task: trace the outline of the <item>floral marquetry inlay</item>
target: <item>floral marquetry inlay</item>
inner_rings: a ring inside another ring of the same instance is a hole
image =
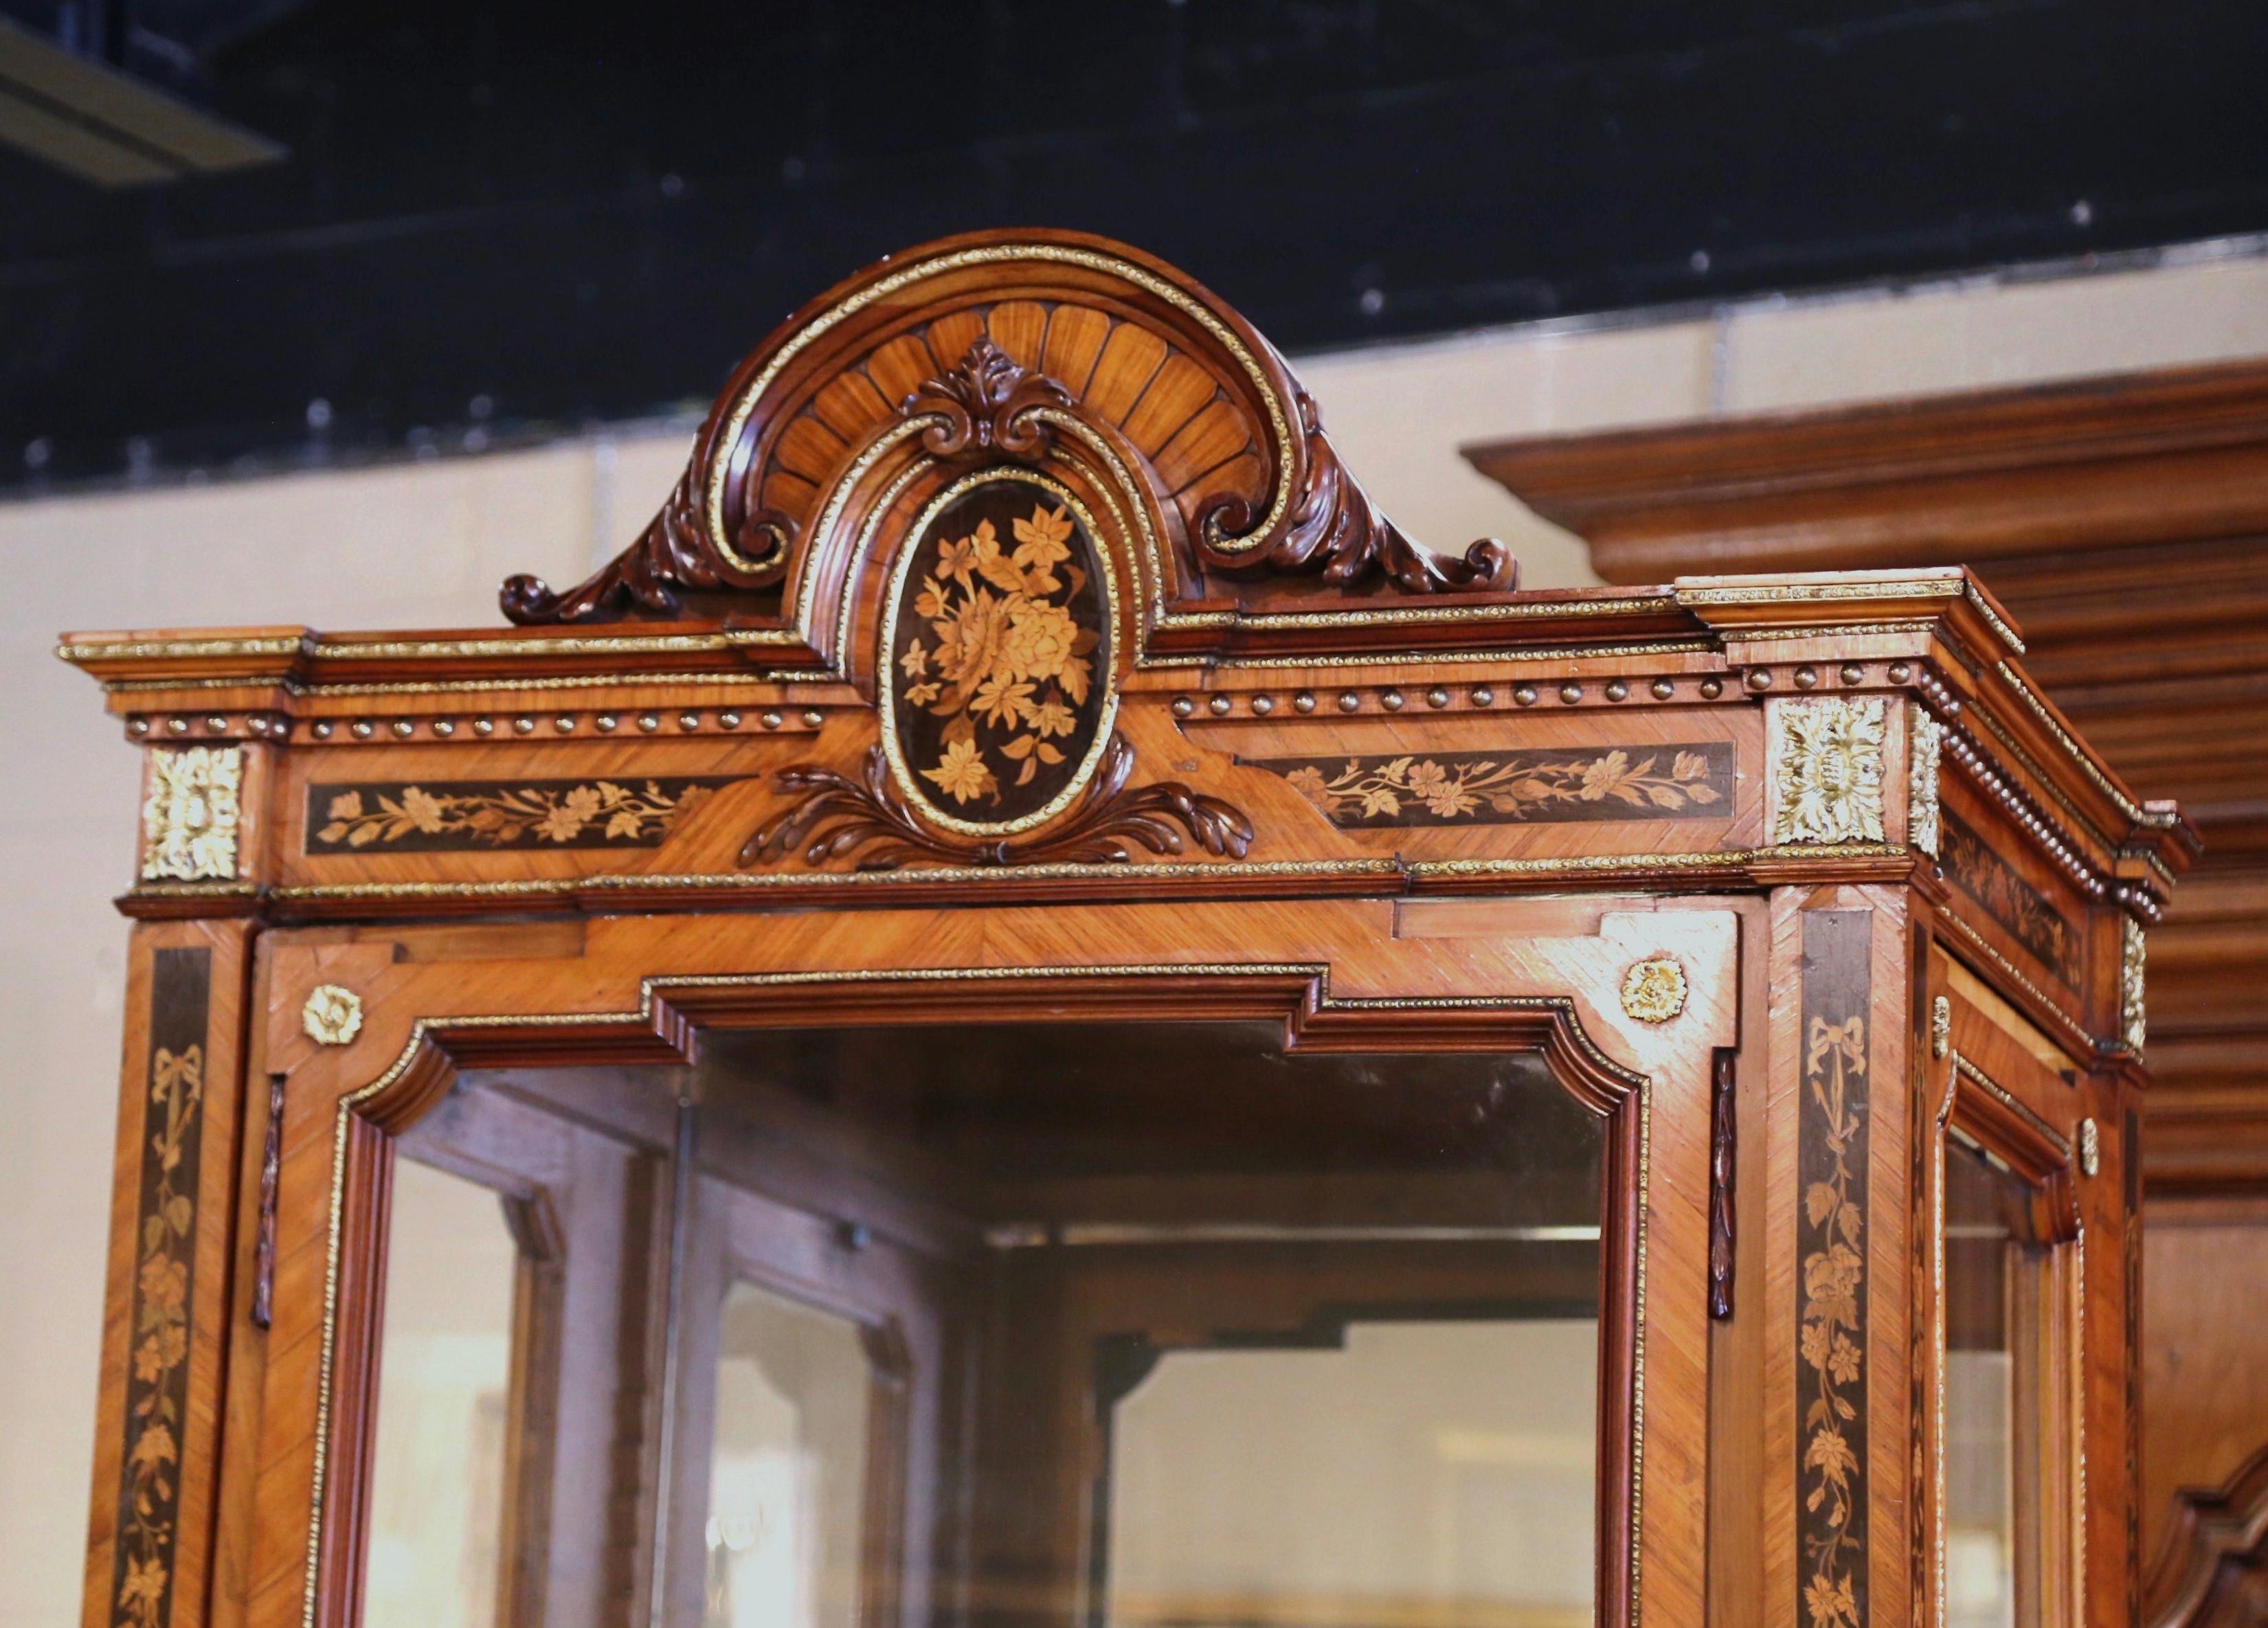
[[[1032,828],[1062,813],[1093,774],[1116,703],[1109,667],[1115,587],[1075,498],[1055,482],[1027,472],[995,468],[951,486],[924,514],[894,573],[884,640],[883,685],[890,765],[918,808],[943,828],[966,834],[1004,835]]]
[[[1279,774],[1340,826],[1581,821],[1646,819],[1724,818],[1729,816],[1735,765],[1730,742],[1700,743],[1564,751],[1521,751],[1335,759],[1265,759],[1256,764]]]
[[[1019,837],[996,838],[939,829],[917,814],[891,776],[882,748],[873,748],[855,777],[814,764],[781,770],[774,781],[792,799],[787,810],[754,833],[738,857],[742,867],[796,854],[813,866],[852,858],[860,869],[891,869],[921,858],[967,866],[1003,866],[1044,863],[1126,863],[1137,849],[1174,856],[1185,851],[1184,831],[1206,852],[1241,859],[1256,835],[1243,812],[1226,801],[1171,781],[1130,785],[1135,754],[1122,735],[1115,733],[1104,745],[1100,767],[1059,820]]]
[[[314,784],[308,788],[306,850],[317,854],[357,851],[444,852],[519,845],[542,848],[651,847],[659,845],[678,821],[735,777],[698,777],[615,781],[606,778],[486,782]]]
[[[1831,843],[1883,841],[1883,755],[1886,733],[1886,703],[1881,697],[1822,697],[1783,701],[1774,707],[1771,745],[1772,780],[1777,798],[1774,842]]]
[[[1802,1084],[1798,1116],[1799,1201],[1795,1223],[1800,1272],[1796,1323],[1798,1432],[1796,1445],[1800,1606],[1805,1628],[1864,1628],[1868,1620],[1867,1424],[1866,1369],[1868,1322],[1867,1271],[1868,1118],[1870,1080],[1868,947],[1871,916],[1863,910],[1818,910],[1803,916]]]
[[[183,1447],[189,1423],[189,1374],[206,1060],[206,1027],[210,983],[210,953],[207,949],[166,947],[153,953],[151,976],[150,1049],[139,1111],[142,1124],[129,1367],[110,1620],[115,1628],[161,1628],[172,1617],[179,1551]]]
[[[149,754],[149,789],[143,813],[142,880],[235,880],[239,873],[238,842],[245,762],[240,747],[197,747],[154,750]]]

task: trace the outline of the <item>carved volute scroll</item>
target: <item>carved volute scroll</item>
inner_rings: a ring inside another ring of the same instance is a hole
[[[1517,565],[1501,543],[1484,540],[1458,556],[1432,552],[1395,528],[1348,475],[1323,431],[1318,409],[1266,341],[1204,288],[1159,262],[1103,239],[1060,232],[951,238],[872,266],[794,314],[737,371],[699,432],[688,468],[659,512],[631,547],[585,582],[557,593],[531,576],[508,579],[500,596],[506,616],[525,625],[695,616],[805,633],[825,658],[825,598],[858,588],[840,575],[860,509],[907,460],[1053,462],[1067,450],[1138,491],[1158,534],[1158,602],[1243,603],[1253,595],[1226,578],[1297,575],[1309,581],[1281,589],[1295,603],[1324,591],[1420,594],[1503,593],[1514,587]]]

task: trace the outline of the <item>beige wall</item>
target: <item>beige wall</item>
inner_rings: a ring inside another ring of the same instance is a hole
[[[682,434],[644,434],[432,464],[0,507],[0,557],[11,588],[0,612],[0,666],[13,700],[0,736],[0,873],[10,879],[0,951],[0,1624],[61,1624],[76,1619],[91,1448],[125,925],[107,906],[130,878],[137,765],[91,684],[52,659],[53,636],[63,630],[298,622],[328,628],[493,624],[495,584],[510,571],[535,570],[560,584],[619,545],[667,490],[684,452]],[[2013,284],[1983,281],[1903,295],[1742,306],[1711,318],[1603,329],[1546,326],[1308,358],[1300,366],[1351,468],[1412,534],[1440,545],[1494,534],[1517,545],[1529,586],[1587,581],[1580,549],[1469,470],[1454,448],[1474,439],[2268,353],[2268,260],[2204,254],[2131,273]]]

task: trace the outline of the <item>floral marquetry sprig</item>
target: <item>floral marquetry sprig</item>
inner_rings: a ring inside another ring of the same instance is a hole
[[[1439,754],[1322,760],[1269,758],[1256,764],[1278,773],[1340,826],[1470,824],[1730,817],[1734,770],[1733,748],[1726,741],[1586,750]]]
[[[680,820],[735,777],[706,777],[619,782],[605,779],[537,781],[513,783],[324,784],[309,786],[306,848],[310,854],[353,851],[456,851],[514,845],[570,848],[657,846]]]
[[[1004,543],[991,518],[984,518],[964,537],[938,541],[913,607],[931,635],[907,637],[896,655],[903,702],[941,721],[936,748],[916,770],[955,810],[998,803],[1003,786],[1028,786],[1042,771],[1062,766],[1094,683],[1094,660],[1100,634],[1073,616],[1087,589],[1089,571],[1073,557],[1074,523],[1067,509],[1041,502],[1011,522],[1012,538]]]

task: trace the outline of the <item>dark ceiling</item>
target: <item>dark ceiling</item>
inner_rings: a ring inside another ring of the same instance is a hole
[[[225,473],[498,442],[701,402],[785,311],[864,262],[929,237],[983,225],[1063,225],[1118,236],[1183,265],[1291,350],[1513,320],[2084,254],[2268,227],[2268,8],[2257,1],[1990,0],[1930,5],[1850,0],[1049,0],[565,5],[474,0],[111,0],[92,50],[289,149],[280,164],[107,192],[0,150],[0,486],[22,490],[202,468]],[[75,7],[59,0],[0,0],[28,28],[68,33]]]

